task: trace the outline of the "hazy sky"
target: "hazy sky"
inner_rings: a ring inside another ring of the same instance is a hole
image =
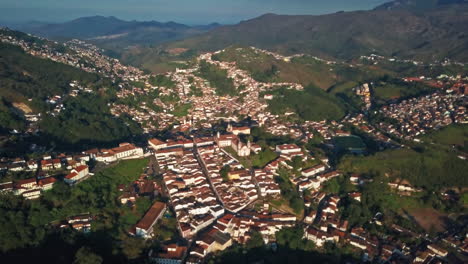
[[[127,20],[144,20],[173,21],[190,24],[203,24],[212,22],[229,23],[235,23],[245,19],[249,19],[265,13],[290,14],[321,14],[342,11],[370,9],[388,0],[0,0],[0,21],[22,22],[34,20],[52,22],[68,21],[79,17],[96,15],[113,16]]]

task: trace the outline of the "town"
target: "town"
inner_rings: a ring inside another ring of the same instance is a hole
[[[358,254],[362,261],[375,261],[379,263],[444,263],[453,252],[468,254],[468,234],[465,228],[446,230],[434,236],[386,221],[382,212],[367,217],[363,224],[350,226],[346,206],[367,202],[361,191],[375,182],[365,175],[345,173],[336,165],[336,156],[343,151],[338,141],[360,138],[352,131],[359,131],[378,145],[378,151],[408,148],[406,144],[421,142],[421,136],[454,124],[462,125],[468,123],[467,106],[468,81],[466,76],[443,76],[436,83],[438,90],[426,95],[405,99],[375,108],[375,87],[368,83],[352,88],[353,93],[365,103],[362,111],[347,114],[342,120],[298,121],[294,112],[287,112],[282,115],[271,114],[269,102],[277,95],[274,91],[280,89],[303,91],[305,87],[298,83],[256,81],[248,72],[237,67],[235,62],[219,61],[213,58],[222,51],[201,54],[186,68],[160,75],[146,74],[136,68],[121,64],[118,60],[102,55],[102,49],[75,39],[64,44],[74,53],[57,51],[54,43],[39,45],[16,39],[13,35],[0,35],[0,40],[20,47],[31,55],[52,60],[105,76],[118,84],[117,97],[122,100],[109,105],[113,116],[128,115],[142,127],[146,137],[144,142],[123,142],[110,148],[97,148],[66,153],[49,153],[37,156],[0,159],[0,193],[9,193],[30,200],[40,199],[60,181],[73,188],[94,177],[101,171],[129,160],[149,160],[149,165],[137,180],[118,187],[120,205],[136,209],[138,197],[150,197],[151,205],[141,218],[127,231],[127,235],[145,240],[154,240],[159,231],[157,224],[170,216],[176,221],[176,241],[163,241],[161,250],[151,250],[146,258],[155,263],[202,263],[212,256],[236,244],[245,245],[259,234],[264,244],[274,248],[279,231],[298,227],[303,233],[302,239],[309,241],[319,250],[323,250],[331,244]],[[87,212],[77,215],[71,215],[55,224],[56,228],[91,233],[97,216]],[[71,93],[48,98],[47,103],[55,107],[48,115],[56,115],[62,111],[64,97],[97,92],[77,82],[71,82]],[[218,87],[203,77],[203,70],[210,67],[223,71],[235,90],[221,95]],[[399,180],[385,184],[398,196],[410,196],[424,191],[410,182]],[[329,188],[340,179],[352,186],[349,192],[340,195]],[[286,56],[252,47],[256,53],[264,53],[286,62],[303,54]],[[366,146],[344,146],[345,153],[352,155],[366,155]],[[125,104],[123,99],[147,96],[150,100],[137,105]],[[42,116],[30,114],[28,134],[38,129],[35,125]],[[371,122],[365,115],[369,110],[384,117],[378,122]],[[434,81],[426,78],[404,77],[405,82]],[[373,55],[362,59],[375,61],[385,59]],[[261,133],[276,139],[288,138],[284,142],[270,140]],[[319,141],[309,149],[308,142]],[[409,243],[399,241],[404,236]],[[460,160],[467,154],[460,152]],[[265,161],[254,163],[266,156]],[[322,60],[328,64],[339,63]],[[85,59],[89,64],[79,63]]]

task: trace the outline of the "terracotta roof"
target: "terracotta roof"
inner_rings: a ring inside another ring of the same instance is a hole
[[[161,202],[155,202],[142,219],[137,223],[136,227],[146,230],[150,229],[150,228],[154,223],[163,210],[166,208],[166,204]]]
[[[72,179],[77,176],[79,175],[75,172],[73,172],[64,177],[67,179]]]
[[[88,166],[86,165],[81,165],[75,168],[75,170],[79,172],[81,172],[83,170],[88,169]]]

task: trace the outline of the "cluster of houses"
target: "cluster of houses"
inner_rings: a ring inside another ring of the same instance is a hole
[[[88,72],[98,73],[115,80],[118,78],[125,80],[134,80],[138,77],[145,78],[143,72],[134,67],[122,65],[117,59],[113,59],[107,56],[103,55],[103,50],[91,44],[78,40],[69,41],[63,44],[74,52],[65,52],[59,48],[61,44],[43,39],[39,37],[33,37],[42,41],[38,42],[16,37],[13,31],[7,28],[0,28],[0,41],[6,43],[21,47],[24,51],[31,55],[52,60],[58,62],[76,67]],[[83,64],[83,60],[87,62]]]
[[[379,124],[379,128],[395,136],[409,140],[411,140],[430,131],[444,127],[454,123],[464,124],[468,122],[466,108],[463,94],[457,94],[437,92],[433,94],[411,99],[405,100],[397,104],[392,104],[382,107],[379,112],[388,117],[396,120],[398,125],[383,122]]]
[[[372,138],[375,142],[379,144],[379,150],[383,150],[387,148],[397,148],[402,146],[393,140],[383,133],[377,129],[366,120],[363,114],[357,114],[355,115],[347,115],[342,121],[342,123],[346,123],[355,127],[366,134],[368,137]]]
[[[263,169],[258,169],[253,171],[247,170],[230,154],[223,148],[232,147],[232,142],[238,140],[237,134],[249,133],[249,129],[231,127],[227,128],[232,134],[222,136],[218,134],[213,137],[197,138],[190,140],[181,139],[177,141],[152,139],[148,143],[153,150],[163,174],[163,180],[170,199],[170,203],[174,209],[178,223],[178,227],[182,237],[189,239],[194,237],[203,229],[214,223],[227,212],[234,214],[238,213],[257,200],[261,196],[275,196],[280,194],[280,188],[273,178],[273,174]],[[222,175],[222,168],[230,168]],[[244,235],[234,235],[236,239]],[[205,255],[206,249],[201,257]]]
[[[239,94],[235,96],[219,96],[209,82],[196,75],[199,65],[189,69],[178,69],[174,72],[165,75],[173,81],[176,87],[151,87],[147,81],[147,88],[135,90],[134,86],[131,91],[127,91],[118,95],[121,97],[134,96],[141,93],[147,94],[157,88],[160,97],[154,100],[154,104],[161,108],[161,111],[155,111],[146,104],[138,107],[131,107],[119,104],[112,107],[113,115],[129,114],[149,132],[158,129],[163,129],[175,124],[210,128],[213,123],[221,119],[226,120],[237,120],[238,115],[250,116],[261,124],[272,123],[267,128],[278,129],[278,123],[283,123],[278,115],[273,115],[267,111],[268,103],[259,93],[281,87],[287,87],[291,89],[302,90],[302,85],[295,83],[262,83],[254,80],[246,71],[238,69],[234,63],[214,61],[211,56],[219,52],[202,54],[198,58],[198,62],[205,61],[227,71],[227,77],[232,79],[233,83]],[[177,105],[184,105],[191,104],[188,117],[176,117],[173,112]],[[191,92],[195,86],[204,96],[198,96]],[[178,98],[177,102],[160,100],[164,97]],[[287,134],[291,132],[286,127],[290,124],[285,124],[281,131]],[[296,131],[298,135],[303,133]],[[157,121],[157,126],[153,123]]]
[[[78,177],[84,177],[88,175],[88,168],[85,162],[89,161],[89,156],[84,154],[70,155],[61,154],[53,158],[50,156],[45,156],[38,160],[31,159],[27,161],[21,158],[11,159],[12,160],[4,159],[2,160],[2,164],[0,169],[2,173],[7,179],[11,176],[13,180],[0,183],[0,192],[11,192],[16,195],[20,195],[27,199],[35,199],[40,197],[43,192],[51,189],[57,180],[55,176],[50,175],[59,174],[70,169],[72,173],[80,172]],[[22,174],[27,176],[27,179],[23,177],[19,178],[13,175]],[[63,180],[67,181],[67,177]]]
[[[84,152],[97,161],[106,163],[110,163],[121,160],[141,158],[145,156],[143,148],[135,146],[134,144],[128,143],[120,143],[118,147],[113,148],[109,149],[92,149]]]
[[[89,150],[79,154],[71,155],[60,154],[55,157],[50,156],[45,156],[38,160],[26,160],[21,158],[11,159],[2,159],[0,166],[0,172],[7,178],[12,175],[13,180],[0,183],[0,192],[12,192],[17,195],[21,195],[27,199],[38,199],[43,192],[51,189],[53,185],[57,180],[57,175],[67,172],[62,180],[69,185],[77,184],[91,176],[87,162],[93,159],[102,162],[108,163],[126,159],[142,158],[144,155],[143,149],[129,143],[121,143],[118,147],[110,149],[97,149]],[[18,179],[14,174],[21,174],[30,175],[30,178]]]
[[[318,165],[304,170],[303,170],[301,176],[291,180],[292,183],[297,186],[298,190],[301,192],[307,190],[311,190],[314,192],[318,191],[323,184],[328,181],[341,175],[341,173],[337,171],[332,171],[325,173],[319,173],[325,170],[325,165]]]
[[[175,212],[178,224],[178,228],[183,238],[190,238],[202,229],[214,222],[216,218],[220,216],[224,213],[224,209],[211,188],[207,178],[205,176],[201,166],[192,150],[183,150],[166,155],[158,156],[156,151],[156,155],[159,165],[163,172],[163,180],[169,196],[171,204]]]
[[[367,83],[363,83],[365,84],[353,88],[353,90],[357,96],[361,97],[364,103],[364,109],[368,110],[369,109],[370,109],[372,105],[372,101],[370,85]]]
[[[205,146],[197,149],[201,162],[203,168],[207,174],[210,182],[224,207],[229,211],[236,212],[244,208],[250,203],[258,198],[257,188],[252,178],[253,178],[252,173],[244,168],[238,161],[221,149],[213,146]],[[227,179],[223,178],[220,171],[225,166],[229,166],[230,170],[227,174]]]
[[[382,262],[390,261],[392,257],[395,253],[400,252],[400,247],[392,241],[385,241],[378,237],[371,235],[368,231],[361,227],[356,227],[350,228],[346,219],[340,219],[338,206],[340,201],[339,197],[334,195],[328,196],[322,193],[316,196],[316,201],[319,205],[318,210],[313,210],[303,219],[306,226],[304,230],[304,238],[314,242],[317,247],[322,247],[327,243],[349,245],[359,251],[364,253],[363,260],[367,261],[371,261],[377,258]],[[349,194],[349,197],[359,202],[362,194],[355,192]],[[376,221],[377,224],[382,225],[381,221]]]
[[[71,228],[75,230],[87,233],[91,230],[91,225],[94,220],[93,216],[87,213],[83,214],[67,217],[67,219],[58,224],[58,227],[63,229],[64,228]]]

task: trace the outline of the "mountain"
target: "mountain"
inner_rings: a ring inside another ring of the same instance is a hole
[[[168,41],[172,41],[206,32],[220,25],[215,23],[209,25],[195,26],[189,26],[173,22],[162,23],[155,21],[148,21],[144,22],[134,21],[125,21],[115,17],[93,16],[80,18],[67,22],[54,24],[39,22],[32,22],[21,25],[13,25],[14,29],[51,39],[66,39],[75,38],[87,40],[106,48],[116,50],[122,49],[132,45],[150,45],[159,44]]]
[[[305,53],[330,58],[348,59],[372,53],[377,53],[382,55],[427,60],[442,59],[446,57],[462,61],[468,61],[468,15],[468,5],[443,5],[438,8],[420,12],[414,12],[410,10],[378,10],[347,12],[342,12],[325,15],[281,15],[269,14],[231,26],[223,26],[206,33],[162,46],[167,49],[182,48],[205,51],[211,51],[221,49],[231,45],[254,46],[275,51],[286,54]]]
[[[458,4],[464,4],[468,3],[468,0],[396,0],[389,2],[385,3],[375,8],[375,10],[393,10],[397,9],[418,10],[426,10],[435,8],[440,7],[445,5]]]

